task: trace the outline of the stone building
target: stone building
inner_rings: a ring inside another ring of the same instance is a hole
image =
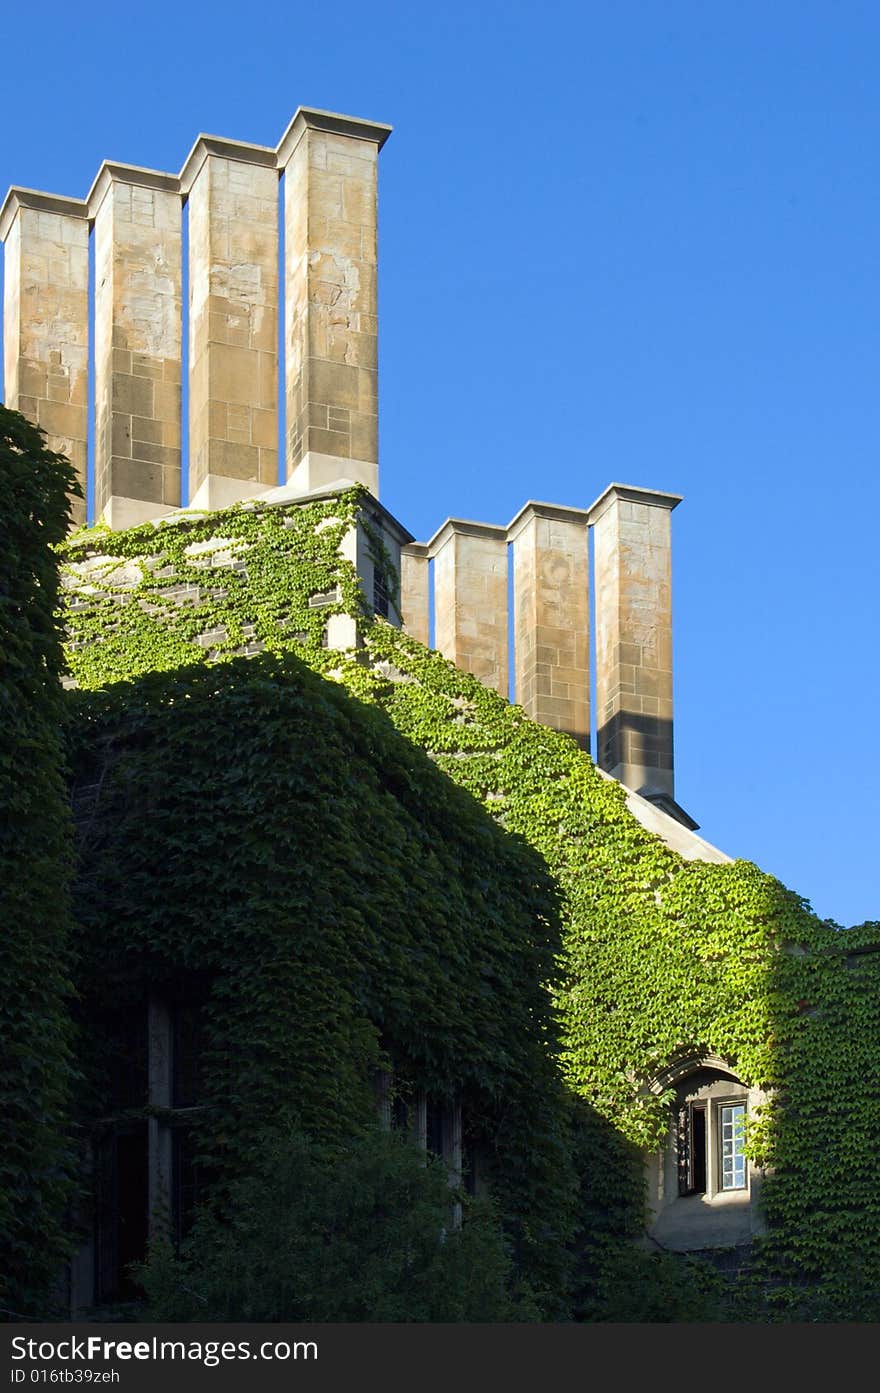
[[[310,504],[360,484],[369,494],[343,546],[376,610],[547,726],[571,736],[626,793],[626,806],[639,823],[685,859],[725,864],[730,859],[697,835],[698,825],[674,798],[671,531],[678,496],[647,487],[609,483],[590,506],[528,500],[508,523],[448,517],[427,541],[419,541],[380,503],[377,365],[377,175],[389,126],[301,107],[275,147],[200,135],[177,174],[106,161],[83,199],[12,187],[0,210],[0,236],[5,244],[4,359],[7,403],[45,428],[50,445],[71,457],[85,490],[92,448],[95,519],[115,530],[179,520],[244,503],[260,509]],[[648,1159],[654,1234],[666,1247],[699,1249],[745,1241],[757,1226],[758,1173],[743,1155],[743,1117],[761,1102],[720,1057],[673,1060],[652,1086],[675,1091],[667,1151]],[[152,1001],[143,1024],[152,1102],[186,1107],[196,1036],[186,1012]],[[115,1184],[147,1195],[151,1213],[169,1191],[181,1197],[192,1187],[191,1161],[175,1132],[152,1118],[146,1149],[119,1150]],[[453,1113],[440,1122],[437,1145],[454,1169],[461,1163],[461,1119]],[[349,650],[358,640],[353,618],[334,614],[327,626],[328,647]],[[71,604],[88,590],[102,564],[100,540],[72,583]],[[105,1294],[112,1295],[120,1267],[135,1251],[105,1251]],[[78,1304],[89,1305],[95,1251],[82,1258]],[[89,316],[94,315],[94,400],[88,401]],[[181,492],[183,440],[187,440],[189,496]],[[287,433],[279,459],[279,404],[283,399]],[[182,260],[184,206],[189,220],[188,263]],[[422,1098],[417,1129],[425,1143],[429,1123]],[[94,236],[95,282],[89,286],[89,236]],[[188,297],[188,343],[183,342],[183,295]],[[283,379],[278,354],[280,321],[284,327]],[[181,414],[185,373],[189,413]]]

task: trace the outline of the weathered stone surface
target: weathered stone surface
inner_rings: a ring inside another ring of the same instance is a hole
[[[83,498],[72,500],[73,525],[84,524],[88,448],[87,435],[89,227],[85,202],[14,189],[8,194],[0,219],[0,236],[5,242],[4,325],[4,364],[6,405],[20,411],[47,432],[48,446],[70,458],[83,489]]]
[[[391,128],[301,108],[280,143],[277,156],[285,171],[286,365],[287,476],[305,492],[345,479],[363,483],[378,497],[377,280],[377,155]]]
[[[506,528],[449,519],[428,545],[434,560],[435,606],[435,646],[456,665],[473,674],[487,686],[507,697],[509,686],[508,659],[508,565]]]
[[[612,484],[589,511],[594,537],[596,608],[596,677],[598,741],[597,763],[631,789],[674,796],[671,639],[671,512],[680,500],[679,496]]]
[[[421,544],[411,544],[401,548],[400,563],[402,625],[406,633],[427,646],[430,637],[429,582],[430,581],[428,548]]]
[[[589,575],[587,513],[582,511],[529,502],[511,524],[507,533],[513,545],[514,585],[515,699],[533,719],[572,735],[585,748],[589,748],[590,735],[589,608]]]
[[[278,180],[274,152],[267,147],[200,137],[181,174],[181,186],[189,195],[190,362],[189,445],[191,506],[221,506],[277,486],[278,298]]]
[[[108,163],[102,166],[88,200],[95,227],[95,513],[114,527],[131,525],[181,505],[181,483],[182,220],[179,187],[175,176]]]

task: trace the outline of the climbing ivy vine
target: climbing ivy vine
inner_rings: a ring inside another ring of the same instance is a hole
[[[570,739],[545,728],[372,613],[339,546],[366,500],[354,490],[328,503],[248,507],[115,534],[83,533],[66,547],[70,668],[82,690],[71,697],[71,741],[78,760],[113,768],[100,822],[103,892],[121,913],[119,971],[136,959],[227,964],[215,1015],[240,1043],[217,1047],[214,1075],[245,1135],[269,1109],[286,1070],[311,1079],[302,1107],[314,1127],[363,1115],[363,1060],[425,1040],[408,1064],[426,1087],[448,1092],[464,1057],[470,1086],[489,1109],[499,1149],[498,1183],[533,1280],[562,1301],[564,1264],[552,1262],[572,1234],[571,1118],[556,1089],[560,1078],[604,1160],[599,1176],[581,1144],[582,1212],[612,1213],[581,1309],[599,1318],[610,1258],[643,1222],[632,1155],[664,1144],[670,1098],[650,1084],[674,1058],[715,1054],[770,1100],[748,1135],[749,1152],[768,1171],[762,1194],[769,1227],[729,1308],[753,1318],[880,1319],[880,1108],[880,933],[876,924],[845,931],[815,918],[805,902],[750,864],[686,862],[635,822],[618,785],[602,776]],[[357,619],[358,647],[343,653],[322,646],[331,614]],[[298,1032],[284,1031],[284,1016],[306,994],[311,1003]],[[85,940],[104,944],[108,920],[85,913]],[[264,985],[274,973],[280,1012],[266,1022]],[[224,1125],[223,1145],[235,1152],[234,1126]],[[247,1060],[243,1042],[257,1039],[261,1053]],[[210,796],[211,826],[197,813]],[[162,891],[152,868],[166,866]]]

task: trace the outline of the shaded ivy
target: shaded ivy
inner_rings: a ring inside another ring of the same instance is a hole
[[[63,538],[70,522],[67,494],[79,491],[68,461],[47,449],[44,434],[18,414],[0,406],[0,674],[0,973],[3,985],[0,1001],[0,1115],[0,1303],[6,1315],[48,1314],[51,1290],[68,1249],[64,1222],[71,1191],[68,1113],[73,1074],[69,1017],[68,942],[70,915],[71,830],[60,735],[62,648],[57,618],[58,578],[53,546]]]

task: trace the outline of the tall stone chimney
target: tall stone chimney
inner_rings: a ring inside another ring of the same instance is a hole
[[[285,178],[285,299],[287,464],[289,481],[303,493],[327,487],[342,478],[363,484],[378,498],[377,263],[377,158],[391,127],[301,107],[279,143],[277,157]]]
[[[212,509],[225,506],[278,485],[278,328],[279,294],[278,237],[278,179],[273,148],[200,135],[181,172],[180,186],[189,203],[189,375],[190,381],[189,438],[190,506]]]
[[[181,204],[177,177],[157,171],[104,162],[88,195],[88,209],[95,228],[95,513],[114,528],[128,528],[181,505],[181,405],[182,337]]]
[[[596,643],[597,764],[626,786],[658,803],[673,815],[695,827],[674,801],[671,597],[671,512],[682,499],[677,495],[611,483],[588,512],[594,540]]]
[[[430,640],[430,597],[429,550],[426,544],[412,543],[401,548],[400,565],[401,616],[403,631],[427,646]]]
[[[66,455],[73,465],[84,496],[71,502],[74,526],[84,524],[87,468],[89,277],[89,222],[86,202],[13,186],[0,209],[0,240],[5,241],[4,329],[4,367],[6,404],[46,430],[49,447]]]
[[[434,561],[435,606],[435,644],[444,656],[479,679],[487,686],[506,696],[508,692],[508,553],[506,528],[449,518],[427,544]],[[409,601],[404,598],[404,615]]]
[[[590,660],[589,571],[587,513],[579,509],[529,501],[509,525],[507,535],[512,544],[514,580],[515,700],[534,719],[571,735],[583,748],[590,749]]]

